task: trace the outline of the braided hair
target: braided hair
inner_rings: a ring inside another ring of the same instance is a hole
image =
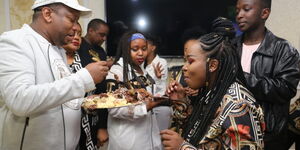
[[[136,75],[134,71],[133,66],[136,66],[131,58],[130,49],[131,48],[130,46],[131,40],[130,40],[133,34],[138,33],[143,33],[133,30],[135,31],[129,31],[123,34],[118,44],[115,61],[114,64],[122,57],[123,59],[123,78],[124,82],[128,82],[129,81],[128,77],[129,69],[129,65],[132,69],[131,70],[131,74],[135,77]]]
[[[197,99],[197,103],[194,107],[193,111],[189,119],[189,123],[186,127],[183,132],[183,136],[187,141],[197,147],[199,143],[209,129],[209,127],[213,120],[216,112],[226,92],[231,84],[236,81],[240,80],[244,83],[244,78],[239,59],[237,52],[231,43],[231,41],[235,34],[235,31],[232,22],[225,18],[219,17],[213,21],[212,26],[212,32],[201,36],[198,40],[201,47],[207,54],[206,71],[206,81],[207,85],[199,89],[199,93]],[[208,70],[209,59],[215,59],[219,61],[219,65],[217,71],[217,76],[214,81],[210,81],[211,74]]]

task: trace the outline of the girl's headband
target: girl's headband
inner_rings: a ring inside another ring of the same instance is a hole
[[[129,41],[132,41],[136,39],[142,39],[146,40],[146,38],[144,37],[145,36],[140,33],[134,33],[131,37]]]

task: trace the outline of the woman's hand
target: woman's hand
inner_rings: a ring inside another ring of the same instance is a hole
[[[112,66],[114,62],[114,58],[110,57],[108,57],[106,61],[107,61],[107,64],[110,69],[111,67]]]
[[[166,129],[168,130],[163,130],[160,132],[162,140],[162,144],[163,144],[165,150],[179,150],[180,147],[184,140],[177,132],[170,130]]]
[[[167,89],[166,93],[172,101],[173,100],[179,100],[185,98],[186,95],[185,90],[182,86],[181,84],[180,84],[176,81],[172,81],[169,85]]]
[[[185,88],[186,95],[191,96],[197,96],[198,94],[198,90],[199,92],[198,88],[197,90],[192,89],[188,87]]]
[[[161,103],[161,101],[148,100],[146,101],[146,105],[147,111],[148,111],[152,109]]]
[[[108,141],[108,134],[107,129],[98,129],[97,134],[97,140],[98,138],[97,146],[99,147],[104,145],[104,143]]]
[[[155,64],[152,65],[154,69],[155,74],[158,79],[161,79],[162,75],[165,75],[162,73],[163,71],[162,65],[158,62],[155,66]]]

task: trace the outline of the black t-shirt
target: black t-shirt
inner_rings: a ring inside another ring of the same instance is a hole
[[[81,59],[82,68],[88,65],[90,63],[95,62],[92,59],[92,55],[89,54],[89,50],[92,50],[98,53],[99,54],[99,58],[103,61],[107,61],[106,60],[107,55],[103,48],[97,45],[91,45],[83,38],[82,37],[82,42],[79,49],[78,48],[78,53]],[[106,82],[104,81],[96,85],[96,89],[95,94],[99,94],[105,92],[106,92]]]
[[[92,60],[92,55],[89,54],[89,50],[92,50],[98,53],[100,58],[100,59],[105,61],[107,56],[107,55],[103,48],[97,45],[91,45],[83,38],[82,37],[82,42],[79,49],[78,48],[78,53],[80,56],[83,67],[84,67],[88,64],[95,61]]]
[[[108,113],[107,109],[99,109],[101,110],[97,110],[97,115],[88,114],[88,116],[84,110],[83,113],[81,125],[81,134],[80,141],[79,146],[80,144],[80,150],[92,149],[96,146],[97,142],[97,133],[98,129],[103,128],[107,128],[107,117]],[[93,56],[89,54],[89,50],[92,50],[98,53],[99,57],[102,61],[106,61],[107,54],[106,53],[103,48],[97,45],[91,45],[83,38],[82,37],[82,42],[78,51],[79,56],[80,56],[82,67],[86,66],[90,63],[94,62],[92,59]],[[106,81],[104,81],[96,85],[96,89],[94,94],[97,94],[106,92]],[[91,136],[92,143],[90,143],[91,141],[87,140],[87,136]]]

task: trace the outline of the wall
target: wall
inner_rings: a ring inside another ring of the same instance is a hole
[[[292,45],[298,49],[299,52],[300,48],[300,0],[277,0],[275,1],[273,0],[271,14],[269,20],[268,18],[267,24],[268,28],[275,34],[280,37],[287,39]]]
[[[1,23],[0,28],[0,33],[4,32],[9,30],[16,29],[20,28],[24,23],[30,23],[31,21],[31,17],[33,12],[30,9],[33,3],[33,0],[1,0],[0,3],[0,13],[1,11],[0,19]]]
[[[80,20],[80,22],[83,28],[83,35],[87,34],[86,33],[87,27],[88,22],[93,19],[95,18],[99,18],[105,20],[106,22],[105,11],[105,0],[80,0],[80,3],[89,8],[92,9],[92,14],[90,16],[86,17],[82,17]]]
[[[1,34],[4,30],[5,31],[6,28],[5,27],[6,22],[5,17],[5,11],[4,7],[5,3],[4,5],[5,1],[3,0],[1,1],[0,2],[0,23],[1,21],[0,26],[0,32]]]
[[[25,23],[29,24],[31,21],[32,12],[31,7],[34,1],[35,0],[0,0],[0,34],[6,31],[19,28]],[[105,15],[105,9],[104,1],[106,0],[79,0],[79,3],[93,10],[93,14],[84,18],[82,17],[79,21],[82,26],[83,30],[83,36],[86,32],[86,27],[89,21],[94,18],[100,18],[106,20]]]

